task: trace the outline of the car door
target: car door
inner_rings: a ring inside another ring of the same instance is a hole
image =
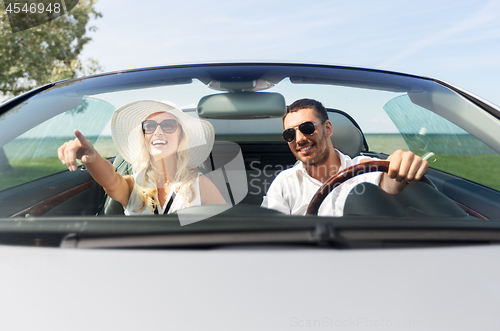
[[[495,151],[473,135],[440,115],[414,103],[410,96],[404,95],[391,100],[385,105],[384,109],[396,126],[409,149],[417,155],[421,155],[428,160],[430,168],[428,176],[440,191],[453,200],[467,212],[472,215],[482,218],[490,219],[500,214],[500,155]]]
[[[116,154],[108,126],[114,109],[112,105],[99,99],[84,97],[77,107],[55,115],[46,120],[44,116],[40,116],[42,122],[7,140],[5,136],[12,132],[19,132],[19,126],[22,126],[23,107],[15,108],[16,116],[9,116],[8,112],[3,115],[3,127],[17,129],[5,132],[3,139],[9,141],[0,148],[0,216],[7,217],[51,216],[66,215],[91,215],[97,213],[103,201],[103,190],[92,178],[84,166],[80,165],[79,170],[72,172],[68,171],[66,166],[59,161],[57,154],[58,147],[67,141],[74,138],[74,129],[78,129],[84,133],[104,157],[112,157]],[[30,105],[34,109],[32,101]]]

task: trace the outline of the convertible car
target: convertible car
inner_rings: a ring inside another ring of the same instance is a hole
[[[455,86],[433,78],[372,69],[328,65],[281,63],[223,63],[168,66],[115,72],[52,83],[5,102],[0,107],[0,267],[1,278],[0,325],[7,329],[155,329],[292,329],[313,328],[464,329],[499,330],[498,316],[500,267],[500,108]],[[110,199],[80,163],[79,170],[70,172],[57,158],[57,147],[74,137],[74,129],[81,130],[120,174],[131,174],[131,166],[117,153],[111,137],[110,121],[115,109],[138,99],[173,102],[188,115],[209,121],[215,129],[214,149],[200,169],[218,188],[228,204],[190,207],[169,215],[125,216],[121,205]],[[381,160],[342,173],[315,195],[305,215],[289,215],[260,206],[275,175],[298,162],[283,139],[282,117],[288,105],[300,98],[311,98],[323,102],[333,126],[332,145],[350,158],[363,155]],[[321,202],[334,186],[368,170],[384,171],[387,156],[399,149],[410,150],[428,160],[430,168],[424,181],[409,184],[399,195],[371,194],[378,188],[368,185],[348,196],[342,217],[316,216]]]

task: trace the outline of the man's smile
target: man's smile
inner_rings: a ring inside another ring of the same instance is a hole
[[[307,154],[309,150],[314,146],[312,145],[308,145],[308,146],[300,148],[298,151],[299,151],[299,153],[303,154]]]

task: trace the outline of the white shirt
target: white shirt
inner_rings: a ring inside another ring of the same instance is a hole
[[[308,174],[303,163],[300,162],[293,167],[283,171],[276,177],[270,186],[267,193],[263,200],[262,207],[273,209],[277,210],[286,214],[305,215],[308,206],[315,193],[324,184],[319,181]],[[353,177],[334,189],[325,199],[321,205],[318,212],[318,216],[342,216],[345,202],[352,189],[360,183],[367,182],[379,185],[382,173],[380,172],[373,172]],[[335,150],[341,163],[340,171],[352,166],[358,164],[363,160],[379,160],[364,156],[358,156],[353,159],[337,150]]]

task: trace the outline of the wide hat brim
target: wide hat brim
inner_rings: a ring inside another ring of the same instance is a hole
[[[155,113],[164,112],[168,112],[176,117],[187,139],[189,156],[188,168],[194,169],[201,165],[207,158],[212,150],[214,142],[215,133],[213,127],[209,122],[192,117],[186,114],[172,104],[153,100],[142,100],[129,103],[115,110],[111,120],[111,131],[114,144],[118,152],[127,162],[131,163],[138,157],[141,150],[145,147],[144,134],[142,128],[142,122],[149,116]]]

